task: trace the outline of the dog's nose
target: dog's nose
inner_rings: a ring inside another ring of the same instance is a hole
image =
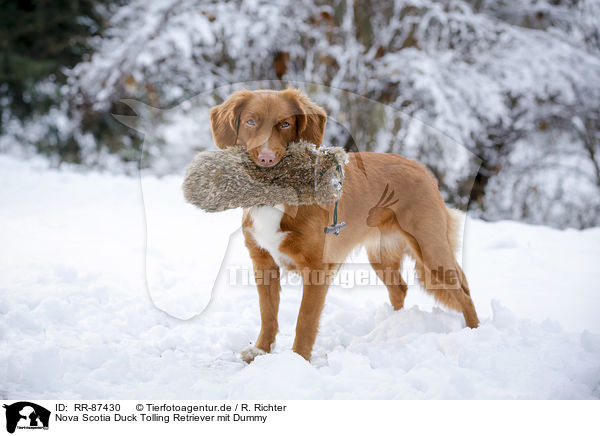
[[[260,165],[265,166],[270,166],[274,165],[276,157],[275,153],[269,150],[265,150],[267,151],[261,151],[258,156],[258,161]]]

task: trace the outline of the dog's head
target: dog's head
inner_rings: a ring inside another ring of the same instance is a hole
[[[288,89],[283,91],[261,90],[253,91],[241,90],[234,93],[231,97],[221,104],[212,108],[210,114],[212,132],[215,143],[219,148],[235,145],[244,146],[250,158],[259,166],[268,167],[276,165],[284,154],[289,143],[298,140],[305,140],[318,146],[322,143],[327,116],[324,110],[311,101],[298,89]]]

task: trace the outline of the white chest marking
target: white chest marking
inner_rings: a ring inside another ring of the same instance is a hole
[[[284,267],[293,264],[293,261],[285,254],[280,251],[280,246],[287,234],[280,230],[280,224],[283,213],[283,208],[279,206],[272,207],[270,206],[257,206],[250,209],[250,212],[253,225],[251,233],[254,239],[259,246],[269,252],[269,253],[280,267]]]

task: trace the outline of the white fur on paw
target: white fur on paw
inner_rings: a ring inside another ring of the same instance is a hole
[[[241,352],[240,355],[241,359],[249,363],[253,361],[256,356],[268,354],[265,351],[258,348],[254,346],[251,346]]]

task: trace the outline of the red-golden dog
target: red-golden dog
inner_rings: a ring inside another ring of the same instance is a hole
[[[242,358],[250,363],[258,353],[270,352],[278,330],[278,312],[280,297],[280,267],[301,272],[304,282],[303,295],[297,323],[293,351],[310,360],[330,279],[353,249],[362,244],[366,247],[370,263],[387,287],[392,306],[397,310],[403,307],[407,286],[399,272],[404,254],[414,257],[419,279],[426,289],[442,304],[463,314],[467,326],[473,328],[479,324],[466,279],[454,256],[457,246],[458,217],[444,203],[435,180],[423,165],[397,155],[363,152],[351,154],[345,169],[343,192],[338,208],[338,215],[348,226],[338,236],[324,233],[324,227],[331,223],[334,206],[310,206],[254,207],[244,211],[243,232],[252,261],[257,282],[261,315],[261,328],[255,346],[242,352]],[[327,117],[325,111],[312,102],[298,90],[289,89],[282,91],[261,90],[255,91],[241,90],[210,111],[213,139],[221,149],[235,144],[245,146],[250,158],[258,165],[266,167],[276,165],[284,154],[289,143],[301,139],[319,146],[322,142]]]

